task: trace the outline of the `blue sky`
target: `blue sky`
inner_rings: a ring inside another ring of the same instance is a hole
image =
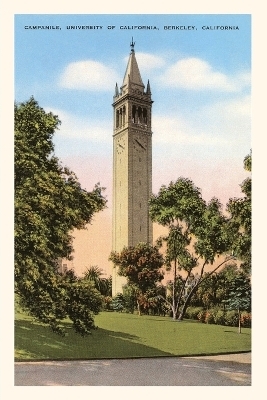
[[[201,188],[208,199],[213,196],[222,196],[223,202],[236,193],[229,190],[240,183],[240,178],[243,174],[243,158],[250,150],[250,86],[251,46],[250,15],[166,14],[145,15],[135,14],[114,15],[35,14],[15,15],[15,98],[17,102],[26,101],[32,94],[42,107],[57,113],[62,122],[60,131],[55,134],[56,154],[74,170],[89,190],[96,180],[107,187],[107,193],[110,198],[112,154],[112,105],[115,83],[122,84],[130,48],[130,40],[134,37],[137,62],[144,82],[150,81],[153,101],[153,190],[157,191],[161,184],[168,184],[170,180],[186,174]],[[37,30],[24,28],[35,25],[60,26],[60,30]],[[227,191],[217,181],[224,165]],[[98,29],[67,29],[68,26],[103,26]],[[164,26],[195,27],[187,30],[165,30]],[[120,29],[133,26],[154,26],[158,29]],[[213,29],[217,26],[238,26],[239,30]]]
[[[153,192],[157,193],[162,184],[167,185],[181,176],[189,178],[202,190],[203,197],[208,201],[215,196],[225,205],[230,197],[241,197],[240,184],[249,174],[243,169],[243,159],[251,150],[250,74],[251,70],[251,17],[247,14],[229,15],[185,14],[146,14],[96,15],[50,14],[16,14],[15,19],[15,100],[19,102],[26,101],[33,95],[41,107],[58,115],[62,123],[54,138],[56,156],[76,173],[83,187],[89,190],[98,182],[105,187],[108,201],[108,209],[96,216],[88,231],[76,233],[74,269],[82,269],[86,265],[96,265],[109,269],[108,257],[111,249],[112,163],[113,97],[116,81],[121,87],[130,51],[130,42],[134,37],[136,57],[144,84],[150,81],[153,103],[152,115],[153,177]],[[68,26],[102,26],[102,29],[67,29]],[[62,29],[24,29],[28,26],[47,26],[58,26]],[[158,29],[121,29],[121,27],[152,26]],[[216,29],[217,26],[232,26],[240,29],[228,30]],[[190,29],[164,29],[164,26],[192,27]],[[155,231],[154,239],[162,232]]]

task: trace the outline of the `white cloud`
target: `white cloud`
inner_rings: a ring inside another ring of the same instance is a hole
[[[225,113],[229,116],[230,114],[232,117],[239,118],[243,118],[250,119],[251,115],[251,101],[250,96],[244,96],[244,97],[227,102],[226,101],[224,105],[222,108]]]
[[[178,145],[205,150],[213,147],[217,149],[221,146],[221,150],[235,146],[238,147],[249,146],[250,136],[250,96],[244,96],[233,100],[223,101],[207,106],[200,107],[194,114],[190,113],[181,115],[177,114],[161,115],[157,114],[153,115],[153,142],[156,146],[159,145],[169,146],[170,151],[176,151]],[[56,134],[59,140],[69,139],[87,141],[95,144],[100,143],[111,146],[111,134],[112,128],[109,121],[85,118],[81,118],[61,110],[48,108],[62,121],[60,129]]]
[[[232,142],[237,144],[243,138],[250,138],[251,120],[251,105],[250,96],[244,96],[239,98],[226,101],[222,101],[209,106],[201,108],[201,113],[198,118],[201,120],[201,114],[204,116],[203,121],[205,121],[206,128],[211,132],[216,132],[217,135],[222,135]]]
[[[168,145],[186,145],[193,146],[197,145],[201,148],[221,147],[221,152],[224,148],[249,146],[250,136],[250,96],[245,96],[234,100],[218,102],[209,106],[200,107],[194,114],[190,113],[182,117],[178,115],[154,115],[153,120],[153,130],[155,133],[153,137],[153,142]]]
[[[99,62],[91,60],[85,60],[83,61],[73,62],[68,65],[65,69],[60,77],[59,84],[62,88],[72,89],[87,90],[91,91],[100,90],[105,90],[109,91],[113,88],[114,84],[118,79],[116,72],[112,69]]]
[[[209,142],[209,145],[223,145],[227,144],[227,140],[225,138],[213,136],[209,135],[200,125],[197,129],[190,121],[180,117],[166,116],[153,116],[153,130],[155,133],[152,140],[156,143],[172,144],[195,145],[205,145]]]
[[[165,65],[165,61],[162,57],[156,56],[152,54],[140,52],[136,52],[138,53],[135,53],[137,62],[141,73],[149,71],[153,69],[161,68]],[[128,62],[128,57],[126,57],[124,61]]]
[[[228,76],[218,71],[214,70],[212,66],[207,62],[198,58],[187,58],[178,61],[167,69],[160,79],[162,84],[169,86],[193,90],[219,90],[225,92],[234,92],[239,90],[243,87],[248,85],[250,81],[250,77],[248,73],[241,72],[241,73],[234,76]]]
[[[85,140],[97,143],[106,143],[110,142],[111,133],[111,129],[109,121],[91,120],[87,118],[79,118],[73,115],[62,110],[54,109],[48,108],[54,115],[58,115],[61,122],[59,129],[56,133],[57,136],[61,138],[68,138],[78,140]]]

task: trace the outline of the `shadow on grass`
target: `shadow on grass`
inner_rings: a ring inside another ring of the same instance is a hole
[[[100,328],[93,330],[91,335],[84,337],[80,336],[74,332],[69,323],[64,323],[67,333],[66,337],[61,337],[54,333],[47,327],[40,324],[25,320],[17,320],[15,324],[15,361],[43,360],[47,359],[54,360],[87,359],[116,358],[127,358],[165,356],[170,356],[173,354],[142,344],[139,337],[121,332],[116,332]]]
[[[236,331],[224,330],[225,334],[226,333],[238,334],[236,333],[243,335],[247,335],[248,337],[249,334],[245,332],[241,331],[241,333],[238,333],[236,329]]]

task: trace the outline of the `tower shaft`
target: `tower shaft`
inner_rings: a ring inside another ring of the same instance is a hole
[[[152,140],[151,119],[152,103],[149,81],[146,90],[143,83],[135,56],[133,43],[122,86],[119,91],[117,85],[116,86],[113,104],[114,112],[113,143],[113,210],[112,243],[113,251],[120,252],[124,246],[134,246],[140,242],[152,243],[152,223],[149,217],[148,201],[152,193]],[[122,287],[126,282],[125,278],[118,276],[116,266],[113,270],[113,280],[112,294],[122,293]]]

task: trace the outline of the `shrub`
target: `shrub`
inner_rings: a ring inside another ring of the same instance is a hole
[[[186,311],[185,318],[192,319],[194,320],[198,319],[198,314],[204,309],[201,307],[188,307]]]
[[[103,310],[107,311],[111,311],[112,309],[112,297],[110,296],[105,296],[103,299]]]
[[[188,307],[186,314],[186,318],[193,319],[197,319],[201,322],[204,323],[220,325],[233,326],[233,327],[238,326],[238,315],[237,311],[232,310],[224,311],[217,307],[212,308],[208,310],[204,310],[203,308],[199,307]],[[241,313],[241,326],[251,328],[251,313],[245,312],[245,311]]]
[[[123,311],[124,307],[124,299],[122,294],[118,293],[115,297],[112,298],[111,307],[114,311],[121,312]]]
[[[211,310],[209,310],[205,312],[204,321],[205,323],[210,324],[214,324],[214,318],[213,311]]]
[[[127,313],[134,313],[136,306],[136,292],[134,288],[130,285],[125,285],[123,288],[123,295],[124,303],[123,301],[124,309]]]
[[[222,310],[218,309],[214,309],[213,316],[214,314],[214,323],[218,325],[225,325],[225,312]]]
[[[199,321],[204,323],[205,322],[206,312],[207,311],[202,310],[198,313],[197,317]]]
[[[238,326],[238,313],[236,311],[232,310],[225,312],[225,325],[228,326]]]
[[[242,312],[241,315],[241,324],[244,328],[245,327],[251,328],[251,313],[246,312]]]

